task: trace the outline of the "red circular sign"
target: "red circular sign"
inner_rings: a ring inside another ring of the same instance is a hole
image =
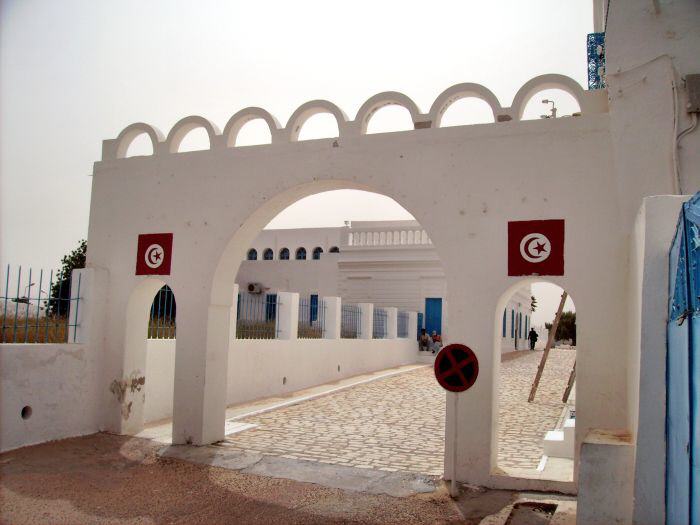
[[[451,344],[443,348],[437,355],[434,364],[434,373],[439,384],[445,389],[452,392],[463,392],[470,388],[475,382],[478,376],[479,370],[478,359],[472,350],[467,346],[460,344]]]

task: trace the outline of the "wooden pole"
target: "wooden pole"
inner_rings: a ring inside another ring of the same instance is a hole
[[[569,378],[568,383],[563,396],[562,400],[563,404],[567,402],[569,397],[575,380],[576,374],[576,363],[575,361]]]
[[[543,371],[549,352],[554,341],[557,329],[568,294],[565,290],[562,294],[560,303],[556,315],[549,333],[548,340],[543,354],[529,395],[528,402],[532,402],[534,399]]]

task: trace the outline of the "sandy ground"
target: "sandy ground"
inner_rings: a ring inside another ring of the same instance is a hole
[[[157,457],[158,444],[143,439],[103,434],[97,434],[24,448],[0,455],[0,521],[4,524],[138,524],[185,523],[190,524],[305,523],[478,523],[484,517],[497,512],[521,495],[507,491],[465,491],[458,502],[451,500],[443,488],[432,494],[398,498],[331,489],[312,484],[258,476]]]

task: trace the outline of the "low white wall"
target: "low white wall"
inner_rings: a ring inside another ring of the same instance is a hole
[[[146,400],[144,407],[144,421],[148,423],[162,419],[171,417],[173,412],[174,373],[175,369],[175,339],[148,339],[147,343],[145,392]]]
[[[98,431],[96,398],[96,362],[87,345],[77,344],[1,344],[0,349],[0,452],[28,445],[69,437],[88,434]],[[26,406],[31,407],[31,415],[26,419],[22,419],[22,409]]]
[[[231,346],[229,352],[227,404],[234,404],[261,398],[280,395],[356,375],[417,362],[417,342],[412,339],[369,339],[365,340],[355,339],[243,340],[238,338]],[[144,419],[146,423],[172,416],[175,350],[175,339],[167,340],[149,340],[147,349],[146,392]]]
[[[295,340],[236,340],[230,350],[229,361],[228,403],[233,404],[260,398],[283,394],[355,375],[416,362],[417,344],[412,338],[387,340],[365,339],[347,339],[327,340],[317,339]]]

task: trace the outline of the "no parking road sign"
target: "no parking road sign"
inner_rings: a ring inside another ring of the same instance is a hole
[[[469,347],[461,344],[451,344],[440,350],[436,357],[434,365],[434,373],[439,384],[445,389],[451,392],[463,392],[470,388],[475,382],[478,376],[479,370],[478,360],[475,354]]]

